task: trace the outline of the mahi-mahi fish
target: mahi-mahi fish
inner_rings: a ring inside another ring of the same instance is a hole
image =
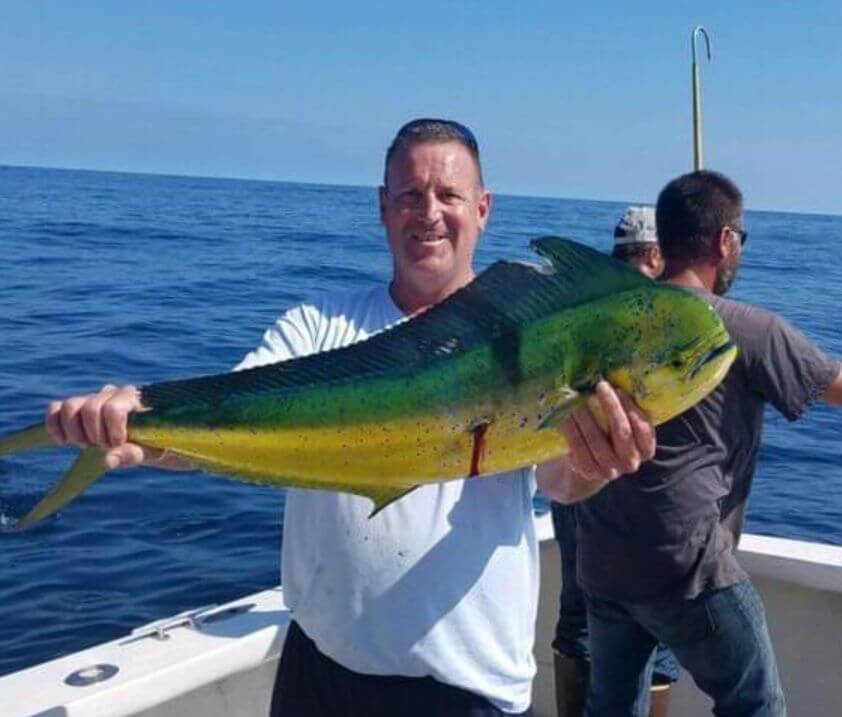
[[[141,388],[141,401],[150,410],[129,416],[128,441],[180,455],[198,469],[252,483],[343,491],[371,498],[375,513],[421,484],[493,474],[553,459],[567,451],[557,425],[585,402],[601,378],[628,392],[655,426],[685,411],[709,393],[726,374],[737,352],[719,316],[700,296],[677,287],[660,284],[586,246],[562,238],[546,237],[532,241],[531,247],[549,261],[542,266],[500,260],[447,299],[414,317],[350,346],[240,372],[152,384]],[[105,472],[104,453],[99,447],[87,447],[55,488],[14,526],[27,527],[68,504]],[[42,423],[0,439],[0,454],[52,446]]]

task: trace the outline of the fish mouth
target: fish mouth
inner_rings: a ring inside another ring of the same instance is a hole
[[[688,379],[693,380],[705,366],[715,361],[720,357],[736,348],[736,344],[729,338],[719,345],[713,348],[701,356],[692,369],[689,374]]]

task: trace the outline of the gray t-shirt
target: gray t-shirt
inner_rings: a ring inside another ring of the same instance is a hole
[[[724,381],[695,407],[657,428],[657,454],[636,473],[614,481],[590,499],[577,505],[578,529],[578,578],[584,592],[601,599],[640,602],[679,597],[693,598],[705,589],[732,585],[746,577],[735,556],[761,440],[764,403],[770,403],[790,421],[799,418],[833,381],[841,367],[796,329],[768,311],[699,291],[721,315],[740,353]]]

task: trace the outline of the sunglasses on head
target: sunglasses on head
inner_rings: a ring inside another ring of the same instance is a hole
[[[403,138],[411,136],[418,133],[421,129],[434,124],[442,125],[455,132],[466,145],[475,152],[478,152],[478,143],[476,138],[472,131],[466,126],[458,122],[451,120],[436,118],[421,118],[413,120],[401,127],[396,136],[398,138]]]

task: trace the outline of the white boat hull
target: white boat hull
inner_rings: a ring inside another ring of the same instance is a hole
[[[249,717],[267,714],[277,659],[289,619],[280,587],[250,595],[223,607],[204,610],[191,617],[193,625],[183,616],[141,628],[125,638],[97,646],[0,678],[0,717],[120,717],[127,714],[148,717],[180,717],[189,713],[210,717]],[[823,717],[842,713],[842,681],[837,677],[842,660],[842,548],[805,542],[745,535],[740,546],[740,562],[749,570],[764,600],[791,714],[798,717]],[[534,706],[537,717],[555,716],[551,642],[558,607],[559,559],[548,515],[538,519],[541,539],[542,587],[536,642],[537,675],[534,687]],[[685,673],[674,691],[671,713],[683,717],[710,715],[710,704]],[[79,686],[67,684],[68,677],[76,672],[77,682],[93,678],[96,665],[114,665],[118,672],[106,680]]]

